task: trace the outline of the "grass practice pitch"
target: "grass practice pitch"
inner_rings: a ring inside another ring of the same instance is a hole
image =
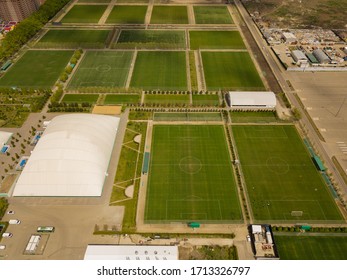
[[[187,7],[185,6],[153,6],[153,9],[151,19],[151,24],[188,24],[188,18]]]
[[[137,56],[131,82],[131,87],[152,90],[186,90],[187,88],[186,61],[185,52],[167,51],[150,52],[140,51]]]
[[[75,5],[72,9],[68,11],[68,12],[63,18],[61,21],[63,23],[98,23],[99,20],[105,11],[107,7],[106,5]]]
[[[0,80],[0,87],[22,87],[43,88],[47,88],[53,86],[68,63],[74,51],[43,51],[33,50],[25,53],[21,59],[12,66]]]
[[[275,235],[275,239],[280,258],[283,260],[347,260],[347,236],[283,236]]]
[[[153,128],[148,185],[147,190],[145,217],[145,223],[186,222],[193,221],[222,223],[240,221],[242,217],[229,153],[225,137],[224,126],[176,125],[155,125]]]
[[[264,90],[264,86],[250,56],[247,52],[201,52],[202,57],[205,79],[208,90],[217,90],[221,89],[236,90],[253,90],[255,91]]]
[[[242,169],[246,183],[249,198],[251,203],[254,219],[260,221],[336,221],[341,221],[342,217],[330,193],[321,176],[318,172],[295,127],[290,125],[278,126],[269,126],[260,125],[258,126],[233,126],[232,129]]]
[[[190,49],[246,49],[243,41],[238,31],[189,31],[190,43]]]
[[[133,52],[129,51],[124,52],[120,51],[88,51],[82,61],[68,86],[70,88],[98,86],[105,87],[124,87],[127,79],[133,54]]]
[[[49,30],[40,40],[34,47],[51,47],[60,48],[65,46],[70,47],[70,46],[85,47],[103,47],[110,32],[110,30]]]
[[[125,44],[129,46],[140,48],[157,48],[158,46],[162,47],[173,48],[185,48],[186,42],[185,33],[184,31],[158,30],[123,30],[120,35],[117,44],[121,46]]]
[[[233,21],[227,7],[223,6],[193,6],[195,19],[196,24],[231,24],[234,22]]]
[[[108,18],[107,19],[106,23],[128,24],[143,24],[145,20],[146,10],[147,12],[147,6],[136,5],[127,5],[123,6],[117,5],[118,6],[114,6]]]

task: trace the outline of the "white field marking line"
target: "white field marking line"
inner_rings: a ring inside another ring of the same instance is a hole
[[[102,64],[96,67],[83,67],[79,69],[84,70],[94,70],[98,72],[110,72],[112,70],[119,70],[119,69],[123,70],[127,70],[131,67],[126,68],[118,67],[112,67],[108,64]],[[106,71],[100,71],[98,68],[98,67],[103,66],[105,65],[110,66],[110,70]]]
[[[345,142],[341,141],[339,141],[335,143],[339,144],[345,144]]]

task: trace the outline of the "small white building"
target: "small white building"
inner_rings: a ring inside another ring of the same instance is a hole
[[[84,260],[178,260],[179,255],[178,252],[178,246],[159,246],[151,245],[149,246],[139,245],[88,245],[84,256]]]
[[[295,62],[300,65],[302,64],[306,64],[308,63],[308,59],[305,55],[304,52],[303,52],[299,50],[293,50],[291,53],[292,56]]]
[[[289,44],[293,44],[297,42],[297,38],[296,37],[293,33],[289,32],[283,32],[282,35],[282,40],[283,38],[285,42]]]
[[[226,100],[228,104],[231,108],[253,108],[258,109],[262,108],[273,109],[276,107],[276,97],[274,93],[272,92],[228,92],[227,97],[226,95]]]
[[[11,138],[13,134],[13,133],[2,131],[0,131],[0,147],[2,147],[2,146],[7,144]]]

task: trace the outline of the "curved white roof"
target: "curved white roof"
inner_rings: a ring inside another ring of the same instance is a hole
[[[101,194],[119,123],[119,118],[110,116],[86,114],[69,114],[56,117],[52,120],[42,135],[24,168],[19,178],[12,196],[100,196]]]

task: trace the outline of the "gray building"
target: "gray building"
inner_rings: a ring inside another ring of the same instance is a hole
[[[328,63],[330,62],[330,58],[322,51],[324,50],[319,49],[315,49],[312,53],[316,58],[319,62],[320,63]]]

